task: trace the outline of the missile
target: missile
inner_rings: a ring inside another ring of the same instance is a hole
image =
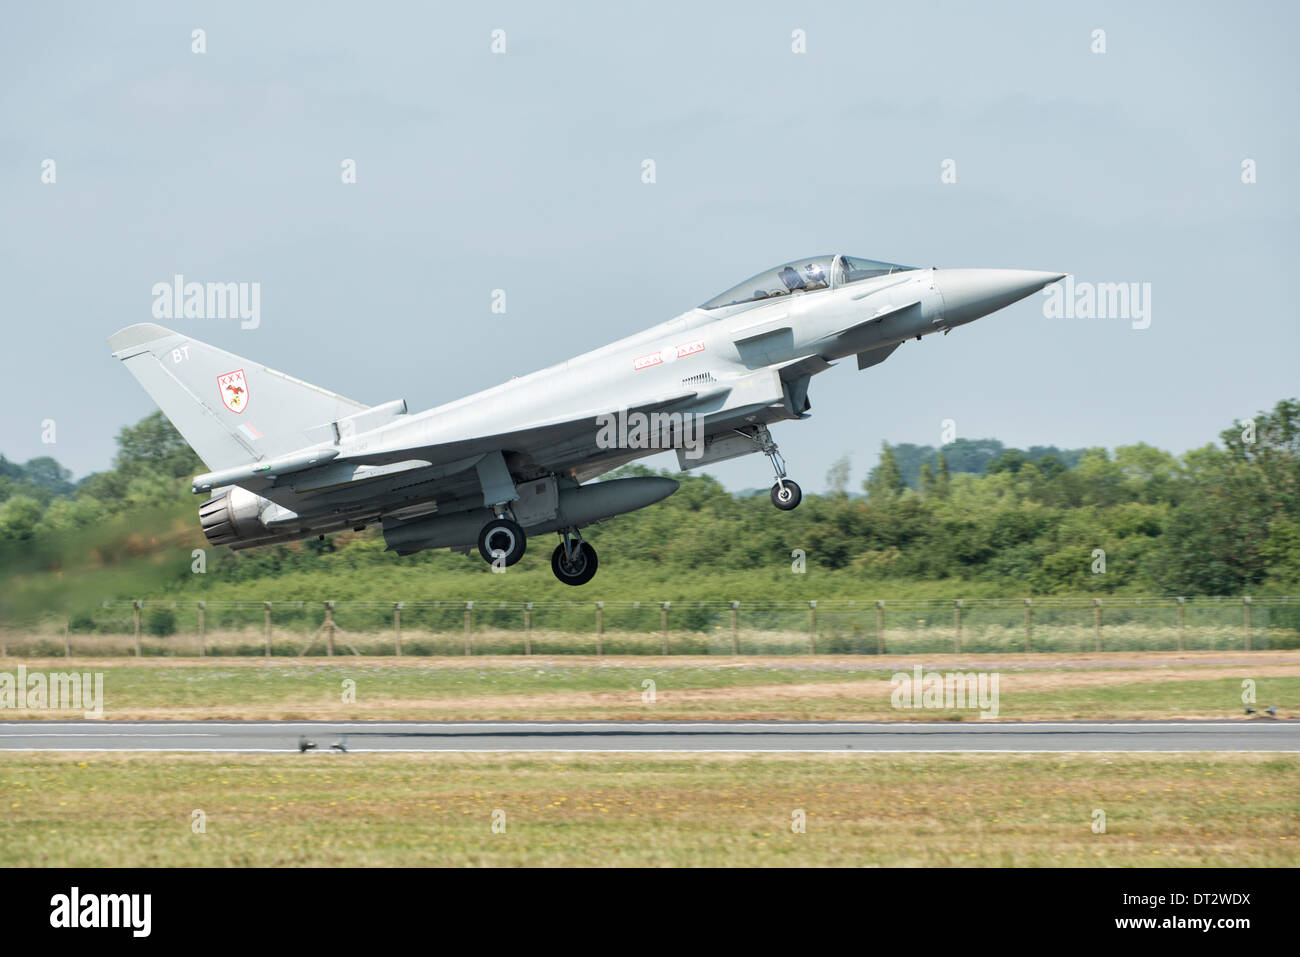
[[[559,489],[556,516],[537,524],[524,526],[527,533],[533,535],[586,525],[645,507],[666,498],[680,487],[676,480],[660,477],[633,477]],[[424,549],[475,544],[482,527],[496,516],[488,508],[478,508],[448,515],[436,515],[403,524],[385,528],[384,535],[388,549],[404,555]]]

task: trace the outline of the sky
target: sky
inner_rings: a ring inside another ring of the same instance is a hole
[[[909,343],[868,372],[845,361],[812,382],[812,418],[773,427],[792,477],[820,491],[832,462],[849,455],[855,486],[876,460],[882,441],[939,445],[945,419],[960,437],[1069,448],[1148,442],[1178,453],[1209,443],[1229,424],[1298,394],[1296,119],[1298,5],[1283,3],[907,3],[404,4],[400,3],[7,4],[0,18],[0,249],[7,407],[0,419],[0,453],[15,461],[51,454],[79,476],[110,466],[117,432],[155,408],[103,341],[117,328],[152,319],[154,284],[173,280],[259,283],[258,327],[230,319],[173,319],[175,329],[372,405],[399,397],[418,411],[568,358],[677,315],[764,268],[799,257],[838,252],[919,266],[984,266],[1062,271],[1089,283],[1150,283],[1149,327],[1121,318],[1049,318],[1038,295],[945,336]],[[769,464],[753,455],[704,469],[734,490],[771,484]],[[506,290],[506,313],[491,312],[494,289]],[[355,161],[355,183],[343,183],[343,161]],[[644,160],[654,160],[655,182],[643,183]]]

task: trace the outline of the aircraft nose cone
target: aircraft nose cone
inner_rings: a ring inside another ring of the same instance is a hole
[[[969,322],[1016,302],[1063,278],[1065,274],[1028,270],[971,268],[938,270],[935,279],[944,302],[944,323],[953,325]]]

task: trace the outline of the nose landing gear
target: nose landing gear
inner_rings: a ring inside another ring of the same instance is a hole
[[[751,436],[760,449],[768,458],[775,472],[776,481],[770,492],[771,502],[780,510],[792,510],[798,506],[802,499],[802,493],[798,484],[787,478],[785,463],[766,425],[758,425]]]

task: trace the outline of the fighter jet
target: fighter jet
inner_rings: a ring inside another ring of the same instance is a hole
[[[403,398],[370,407],[150,322],[128,326],[108,338],[113,356],[122,361],[211,471],[193,478],[193,492],[209,496],[198,509],[201,528],[211,545],[242,549],[379,525],[388,548],[403,556],[438,546],[478,553],[499,571],[521,560],[529,537],[555,531],[560,537],[550,560],[555,577],[569,585],[587,584],[597,571],[597,554],[580,530],[664,499],[679,485],[664,476],[592,480],[628,462],[674,448],[682,469],[696,468],[751,453],[765,454],[775,473],[770,499],[777,509],[793,510],[802,500],[768,427],[810,416],[810,380],[851,355],[860,371],[882,363],[909,339],[950,330],[1032,295],[1064,274],[1023,270],[917,268],[841,255],[794,260],[758,274],[673,319],[556,365],[423,412],[410,413]]]

